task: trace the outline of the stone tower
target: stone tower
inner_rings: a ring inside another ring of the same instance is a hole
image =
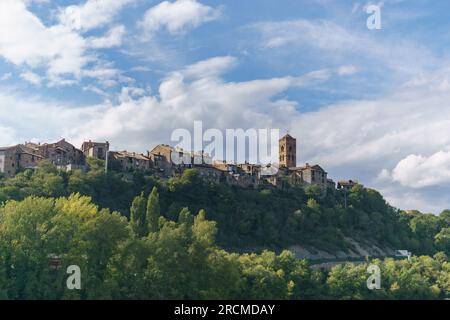
[[[285,167],[290,168],[295,167],[297,166],[296,153],[296,139],[291,136],[288,134],[279,140],[279,163],[280,167]]]

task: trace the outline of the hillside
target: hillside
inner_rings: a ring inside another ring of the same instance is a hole
[[[448,250],[448,236],[450,224],[450,212],[446,211],[439,217],[418,212],[406,212],[390,207],[377,191],[358,185],[348,193],[348,208],[344,208],[344,196],[343,191],[329,189],[325,197],[318,188],[286,187],[282,189],[247,189],[203,181],[195,170],[187,170],[183,176],[164,181],[144,176],[138,173],[132,175],[115,172],[104,175],[103,164],[100,160],[91,160],[90,169],[86,174],[80,171],[66,172],[57,171],[51,164],[43,162],[37,171],[26,170],[14,178],[0,180],[0,201],[5,201],[9,199],[20,200],[30,195],[52,197],[68,196],[75,192],[92,197],[94,204],[119,212],[129,218],[131,202],[139,193],[149,194],[153,187],[157,187],[160,195],[161,211],[168,220],[175,220],[182,209],[187,207],[192,213],[205,209],[207,219],[215,221],[218,227],[217,239],[220,246],[233,250],[249,248],[263,248],[275,250],[290,248],[298,252],[299,257],[306,258],[314,255],[314,251],[319,250],[334,257],[362,255],[367,251],[375,253],[391,253],[393,249],[407,249],[416,254],[430,254]]]

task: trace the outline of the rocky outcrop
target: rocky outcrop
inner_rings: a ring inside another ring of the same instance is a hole
[[[395,255],[395,250],[391,248],[385,247],[381,247],[375,244],[371,243],[365,243],[349,238],[345,238],[349,245],[353,249],[349,249],[348,252],[339,251],[335,252],[327,252],[316,248],[308,247],[301,245],[295,245],[287,248],[295,254],[297,258],[301,259],[316,260],[334,260],[353,259],[364,258],[368,256],[373,257],[389,257]]]

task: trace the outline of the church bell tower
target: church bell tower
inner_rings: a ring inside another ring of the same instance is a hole
[[[279,140],[279,163],[280,167],[283,167],[292,168],[297,166],[296,151],[296,139],[291,136],[287,133],[284,137]]]

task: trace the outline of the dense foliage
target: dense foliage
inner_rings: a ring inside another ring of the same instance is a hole
[[[151,232],[151,220],[147,220],[148,226],[144,232],[118,213],[100,209],[91,203],[91,199],[75,193],[68,198],[47,198],[29,197],[21,201],[9,201],[0,208],[0,297],[6,299],[314,299],[322,298],[367,299],[391,298],[410,299],[414,298],[441,299],[450,296],[450,264],[446,255],[442,252],[434,257],[415,257],[411,262],[388,259],[383,262],[376,260],[371,262],[382,266],[383,290],[369,291],[366,285],[366,265],[347,265],[335,267],[331,272],[313,271],[305,260],[297,260],[292,253],[285,251],[279,255],[265,250],[260,254],[241,254],[229,253],[219,248],[215,243],[216,223],[205,219],[205,211],[200,211],[195,217],[186,209],[182,209],[176,222],[160,217],[155,231]],[[79,265],[82,271],[82,290],[67,290],[66,285],[66,268],[70,265]],[[58,268],[51,267],[50,262],[52,257],[58,257],[61,264]],[[133,202],[133,206],[139,207],[138,200]],[[156,193],[150,199],[158,201]],[[148,209],[147,204],[138,209]],[[149,200],[150,208],[155,207]]]
[[[250,190],[210,183],[201,179],[195,170],[187,170],[183,176],[164,181],[136,174],[125,175],[117,172],[103,173],[103,162],[90,160],[90,171],[61,172],[44,161],[37,170],[27,170],[10,179],[0,179],[0,298],[13,299],[336,299],[441,299],[450,297],[450,210],[438,216],[400,211],[390,207],[376,191],[357,186],[347,194],[348,208],[343,207],[343,192],[329,190],[325,197],[315,188],[295,188]],[[312,269],[307,261],[298,259],[289,251],[242,254],[228,252],[222,248],[257,246],[278,249],[294,243],[306,243],[331,250],[345,249],[344,235],[369,240],[379,244],[410,249],[417,255],[427,255],[399,261],[391,259],[369,261],[382,269],[382,290],[367,290],[367,263],[339,265],[328,271]],[[68,290],[66,286],[68,265],[78,265],[82,272],[82,290]]]
[[[300,243],[329,251],[346,250],[349,245],[344,239],[348,237],[358,240],[398,249],[407,249],[416,254],[432,255],[440,251],[450,253],[450,211],[445,211],[439,216],[417,212],[406,212],[390,207],[378,192],[358,185],[348,192],[330,189],[325,197],[317,187],[302,188],[286,186],[282,189],[261,188],[257,189],[246,189],[203,181],[196,170],[188,170],[180,177],[176,177],[169,180],[160,180],[137,173],[123,173],[112,171],[105,175],[103,161],[89,160],[90,170],[85,173],[78,171],[67,172],[59,171],[48,162],[41,162],[38,170],[26,170],[12,179],[0,180],[0,203],[9,200],[22,200],[29,196],[52,197],[67,197],[74,193],[91,197],[94,203],[100,207],[119,212],[128,218],[135,213],[131,218],[137,223],[152,220],[151,230],[155,230],[156,218],[160,213],[169,220],[176,220],[181,210],[186,207],[192,212],[206,211],[207,219],[214,221],[218,224],[217,241],[222,248],[267,248],[278,250]],[[158,193],[159,202],[150,209],[154,214],[142,210],[148,200],[142,198],[153,190]],[[147,225],[143,224],[139,227],[145,233]],[[348,207],[344,206],[346,196]]]

